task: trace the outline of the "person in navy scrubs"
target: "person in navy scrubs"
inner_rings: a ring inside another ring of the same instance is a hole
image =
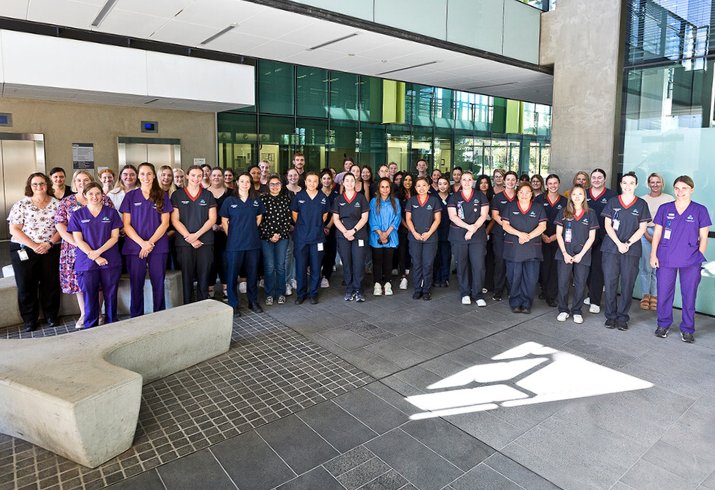
[[[368,224],[370,207],[367,200],[363,194],[355,191],[356,178],[351,174],[347,172],[343,179],[343,186],[344,192],[334,200],[332,210],[332,218],[337,238],[337,245],[343,265],[343,270],[346,287],[345,301],[353,301],[361,302],[365,301],[362,283],[365,273],[365,258],[369,243]]]
[[[414,290],[412,299],[430,300],[433,281],[434,260],[437,252],[438,240],[437,230],[441,220],[441,200],[435,195],[428,194],[431,187],[428,177],[417,177],[415,187],[417,194],[413,196],[407,201],[405,219],[409,233],[408,238],[410,253],[412,259]]]
[[[334,227],[332,218],[329,214],[324,224],[325,240],[325,250],[322,262],[322,270],[320,288],[327,288],[330,286],[329,281],[332,275],[336,261],[337,247],[336,230]],[[341,187],[334,184],[333,175],[330,169],[324,169],[320,174],[321,192],[327,196],[330,209],[332,210],[333,203],[340,194],[339,189]]]
[[[682,319],[680,326],[682,340],[687,343],[694,342],[694,316],[697,290],[701,279],[701,264],[706,261],[704,254],[707,246],[709,228],[712,224],[706,206],[690,201],[695,186],[693,180],[688,176],[679,176],[674,182],[675,202],[664,204],[659,207],[654,220],[655,225],[650,262],[652,267],[657,269],[657,292],[659,300],[657,304],[658,325],[654,335],[665,338],[673,321],[673,305],[676,277],[680,274],[680,286],[682,297]]]
[[[570,191],[566,206],[560,210],[554,221],[556,228],[556,236],[558,247],[555,258],[558,275],[558,321],[565,321],[572,314],[575,323],[583,323],[582,309],[587,279],[591,263],[591,248],[595,240],[599,225],[597,216],[594,210],[588,208],[585,189],[580,186],[574,186]],[[568,308],[568,295],[573,275],[574,295],[571,309]]]
[[[237,282],[242,266],[246,272],[246,290],[249,309],[256,313],[264,312],[258,303],[257,293],[258,283],[258,268],[262,245],[260,240],[259,225],[266,210],[254,187],[251,175],[243,172],[239,177],[232,195],[225,200],[219,212],[223,229],[227,237],[226,255],[228,264],[228,305],[234,307],[234,316],[240,316],[239,303],[237,292]]]
[[[102,203],[103,193],[102,186],[97,183],[90,183],[81,191],[88,204],[74,212],[67,229],[71,233],[78,248],[75,267],[84,298],[85,314],[83,330],[98,324],[100,313],[100,287],[105,301],[106,309],[105,323],[117,322],[117,292],[121,274],[121,258],[117,244],[122,223],[116,211]]]
[[[216,200],[210,191],[201,187],[203,172],[200,166],[193,165],[187,171],[188,183],[185,187],[177,189],[171,196],[172,205],[174,209],[172,213],[172,223],[178,235],[175,240],[178,261],[181,266],[182,273],[184,304],[190,304],[194,299],[193,290],[194,278],[197,283],[197,300],[209,299],[209,280],[212,264],[214,260],[214,232],[212,228],[217,219]]]
[[[515,188],[517,183],[518,177],[516,173],[512,171],[507,171],[503,180],[505,189],[495,195],[491,202],[491,210],[492,218],[495,222],[492,231],[492,242],[494,253],[494,292],[493,299],[496,301],[501,301],[503,292],[506,282],[506,267],[504,255],[504,239],[505,235],[502,223],[502,217],[506,208],[510,203],[515,202],[516,196]],[[495,177],[495,187],[497,181]]]
[[[476,299],[477,306],[482,307],[486,306],[482,291],[485,272],[485,261],[487,237],[484,226],[489,210],[489,204],[485,194],[473,188],[473,176],[471,172],[466,171],[461,174],[461,190],[448,198],[448,209],[450,221],[450,239],[457,269],[458,279],[462,304],[466,305],[471,304],[472,298]]]
[[[647,203],[642,199],[635,196],[634,192],[638,185],[638,179],[633,171],[622,176],[621,183],[622,194],[609,200],[601,214],[605,219],[606,236],[601,247],[603,258],[603,270],[605,281],[605,326],[610,329],[617,328],[623,331],[628,330],[629,312],[631,306],[634,286],[639,273],[639,264],[642,251],[641,239],[651,218]],[[620,299],[616,298],[620,279]]]
[[[567,199],[559,194],[560,178],[555,174],[550,174],[546,180],[547,192],[540,194],[534,198],[534,203],[542,206],[548,219],[546,229],[542,236],[542,246],[543,258],[540,269],[540,281],[542,288],[542,297],[551,308],[557,306],[556,299],[558,295],[558,277],[557,264],[555,258],[556,253],[559,248],[557,241],[555,218],[567,206]]]
[[[325,247],[324,223],[327,218],[330,208],[328,197],[318,189],[319,182],[318,175],[314,172],[308,172],[305,177],[306,189],[298,193],[292,201],[290,207],[295,225],[293,234],[294,244],[294,253],[296,260],[297,282],[298,291],[295,303],[299,305],[303,303],[306,297],[310,297],[310,304],[318,304],[318,291],[320,280],[320,269]],[[308,267],[310,267],[310,276],[308,279]]]
[[[448,287],[451,261],[451,244],[449,240],[449,236],[451,220],[449,218],[448,203],[451,187],[450,181],[448,175],[444,175],[439,178],[438,183],[439,192],[435,196],[440,200],[441,206],[441,217],[439,226],[437,231],[438,239],[438,245],[434,265],[434,287]]]
[[[542,256],[542,235],[546,229],[547,223],[547,217],[543,207],[533,203],[533,190],[528,182],[522,182],[516,190],[517,199],[507,205],[500,216],[505,233],[504,244],[504,256],[506,263],[507,275],[511,288],[509,298],[509,304],[513,313],[530,313],[534,298],[536,285],[538,281],[539,267]]]
[[[594,210],[599,218],[599,229],[592,250],[591,268],[588,283],[589,294],[588,298],[589,312],[595,314],[600,313],[600,308],[604,286],[604,276],[601,246],[606,235],[605,219],[602,215],[602,211],[610,200],[617,196],[616,191],[605,187],[606,173],[601,169],[594,169],[590,178],[580,171],[573,180],[585,183],[581,184],[587,189],[587,204],[589,208]]]
[[[144,285],[148,267],[153,293],[153,312],[165,310],[165,299],[164,282],[169,244],[166,232],[170,223],[170,216],[173,209],[168,194],[161,189],[157,180],[154,166],[150,163],[144,162],[138,166],[138,178],[140,182],[140,188],[127,192],[119,210],[122,214],[126,239],[121,253],[125,256],[130,277],[131,299],[130,313],[132,318],[144,314]]]

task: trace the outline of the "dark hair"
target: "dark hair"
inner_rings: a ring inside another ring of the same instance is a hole
[[[553,173],[551,174],[550,174],[546,177],[545,181],[547,184],[549,180],[553,178],[556,178],[559,182],[560,184],[560,179],[558,175]],[[537,174],[534,176],[539,176],[539,177],[541,176]],[[544,183],[543,181],[542,184]]]
[[[139,170],[143,167],[147,167],[151,170],[154,175],[154,179],[152,182],[150,191],[149,195],[149,199],[156,207],[156,209],[161,215],[163,211],[165,191],[160,187],[157,176],[155,166],[148,162],[142,162],[138,167]]]
[[[223,168],[223,173],[230,172],[234,177],[235,179],[235,173],[233,169],[229,168],[225,168],[224,170]],[[259,167],[254,165],[249,168],[249,172],[254,167],[258,168]]]
[[[50,177],[57,173],[61,172],[66,175],[66,174],[65,170],[61,167],[53,167],[50,171],[49,175]]]
[[[198,170],[203,173],[203,168],[202,170],[201,166],[195,165],[191,165],[186,171],[186,173],[187,177],[189,173],[193,170]]]
[[[307,181],[308,177],[312,176],[316,176],[314,177],[318,178],[318,185],[320,185],[320,178],[316,172],[312,171],[309,171],[304,174],[304,178],[306,183],[306,185],[305,189],[307,190]]]
[[[574,217],[575,211],[575,207],[572,198],[574,189],[581,189],[584,193],[584,200],[582,204],[582,208],[586,214],[588,213],[589,207],[588,209],[586,189],[582,186],[577,184],[573,186],[569,193],[567,204],[564,210],[564,219],[570,219]]]
[[[283,180],[280,175],[276,173],[273,173],[268,176],[267,182],[270,192],[270,184],[271,180],[278,180],[281,184],[281,188],[279,192],[279,195],[283,195],[287,193],[287,190],[283,181]]]
[[[380,191],[380,187],[383,182],[387,182],[390,190],[389,197],[390,203],[392,207],[395,214],[397,214],[397,204],[392,192],[393,186],[392,182],[387,178],[380,178],[378,181],[377,190],[377,194],[375,198],[376,202],[376,211],[379,215],[380,212],[382,199]]]
[[[37,177],[41,177],[45,180],[46,184],[46,193],[54,198],[54,191],[52,187],[51,182],[48,176],[41,172],[37,172],[30,174],[26,182],[25,191],[25,197],[33,197],[33,192],[31,182],[33,178]]]
[[[456,167],[453,167],[452,172],[455,172],[453,171],[458,170],[463,173],[463,171],[462,167],[458,166],[454,166]]]
[[[488,186],[486,194],[487,199],[490,203],[494,196],[494,192],[490,176],[483,174],[478,177],[477,179],[476,190],[480,190],[482,180],[486,180]]]
[[[322,185],[322,178],[324,175],[328,175],[332,178],[330,179],[333,180],[333,176],[331,170],[326,168],[321,171],[319,177],[319,185]]]
[[[591,173],[591,175],[596,172],[597,172],[601,173],[604,177],[604,180],[607,176],[606,171],[600,168],[595,168]]]
[[[427,183],[428,187],[428,189],[431,185],[430,178],[424,176],[420,176],[419,178],[418,176],[414,182],[413,187],[415,187],[417,182],[421,181],[425,181]]]
[[[633,177],[635,180],[637,185],[638,183],[638,178],[635,172],[633,171],[631,171],[625,174],[621,177],[621,181],[626,177]]]
[[[407,172],[403,172],[402,178],[397,193],[397,197],[401,203],[405,201],[414,194],[415,176],[411,173]],[[412,185],[410,189],[410,195],[406,197],[406,190],[404,184],[405,180],[408,176],[412,181]]]
[[[211,166],[207,163],[205,163],[200,166],[200,167],[202,170],[202,172],[204,168],[207,167],[211,170],[213,170]],[[213,167],[216,168],[220,168],[218,167]]]
[[[82,195],[86,197],[86,194],[90,189],[95,188],[99,189],[101,194],[102,192],[103,194],[103,189],[101,185],[99,183],[95,182],[90,182],[90,183],[86,185],[82,191]]]
[[[260,167],[257,165],[251,165],[247,170],[248,173],[250,173],[254,168],[259,170],[260,172]],[[231,169],[227,169],[225,170],[229,170]]]
[[[350,162],[351,164],[355,164],[354,159],[350,157],[345,157],[343,161],[343,166],[346,162]]]
[[[365,181],[363,180],[367,185],[371,185],[374,181],[374,177],[372,169],[369,165],[364,165],[361,170],[361,176],[362,174],[362,170],[368,169],[366,170],[368,170],[370,174],[370,178],[369,181]]]
[[[439,183],[439,181],[442,180],[446,181],[449,184],[451,184],[451,182],[449,178],[445,175],[444,174],[440,176],[438,180],[438,185]]]
[[[687,185],[693,189],[696,187],[692,178],[686,175],[681,175],[674,180],[673,185],[674,186],[678,183],[683,183]]]
[[[531,194],[530,200],[533,201],[534,197],[534,192],[529,182],[523,182],[517,186],[516,191],[517,197],[519,192],[522,188],[527,187],[529,190]]]
[[[125,164],[119,172],[118,179],[117,177],[117,182],[115,184],[114,189],[120,189],[118,188],[124,189],[124,184],[121,177],[123,172],[126,170],[132,170],[135,172],[135,176],[139,177],[138,176],[138,172],[137,168],[130,164]],[[138,179],[135,185],[135,189],[136,188],[136,184],[138,184]]]
[[[516,172],[512,171],[508,171],[504,173],[504,179],[510,175],[513,175],[516,179],[518,182],[519,178]]]
[[[240,199],[238,182],[241,177],[245,176],[249,179],[250,187],[248,193],[248,199],[255,199],[259,197],[258,190],[254,188],[252,176],[247,172],[243,172],[235,179],[236,183],[233,189],[232,196]]]
[[[519,177],[519,181],[529,181],[530,183],[530,178],[528,174],[523,174]]]

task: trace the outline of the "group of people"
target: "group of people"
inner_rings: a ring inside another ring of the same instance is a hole
[[[40,303],[50,326],[57,322],[60,291],[76,295],[81,311],[78,329],[117,321],[117,288],[123,270],[129,272],[132,318],[144,313],[144,283],[147,272],[153,289],[153,311],[164,310],[164,279],[167,268],[181,268],[185,303],[214,297],[217,276],[236,315],[240,315],[239,292],[247,294],[248,309],[261,313],[257,290],[262,283],[266,305],[284,304],[295,288],[297,304],[318,302],[319,288],[328,286],[338,253],[342,262],[346,301],[365,302],[363,283],[367,272],[373,275],[373,296],[393,295],[393,270],[397,271],[400,289],[407,289],[407,276],[412,270],[413,300],[431,300],[432,287],[448,287],[452,262],[456,270],[461,303],[485,307],[487,291],[499,302],[507,291],[511,312],[530,314],[539,282],[542,299],[558,309],[557,320],[582,323],[585,303],[591,313],[599,313],[603,299],[607,327],[627,330],[634,286],[640,270],[643,298],[641,308],[658,310],[658,337],[665,337],[671,325],[675,278],[680,272],[683,303],[682,340],[693,342],[695,298],[710,225],[707,209],[690,200],[695,184],[685,175],[674,181],[675,200],[663,192],[663,177],[655,172],[648,177],[649,195],[636,198],[637,176],[632,172],[621,177],[621,195],[605,187],[606,171],[579,172],[563,196],[558,175],[527,177],[497,169],[492,176],[473,174],[456,166],[450,175],[435,170],[428,174],[426,160],[416,162],[417,173],[399,172],[395,162],[378,167],[376,180],[369,166],[360,167],[347,157],[341,174],[328,167],[319,173],[305,171],[305,156],[297,152],[285,177],[271,173],[267,160],[237,176],[232,170],[193,165],[185,171],[145,163],[122,168],[118,180],[110,169],[100,171],[96,180],[90,172],[79,170],[72,175],[71,190],[64,185],[65,175],[61,168],[28,177],[24,198],[13,206],[8,219],[12,236],[11,257],[18,287],[18,300],[26,331],[37,329]],[[571,306],[567,301],[573,284]]]

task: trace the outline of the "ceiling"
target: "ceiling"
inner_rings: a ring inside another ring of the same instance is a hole
[[[242,0],[118,0],[97,28],[91,25],[107,0],[1,0],[0,16],[42,23],[95,31],[302,65],[422,84],[550,105],[552,100],[553,76],[546,73],[423,44],[296,13],[277,9]],[[309,49],[352,34],[350,38],[316,49]],[[226,33],[205,44],[200,43],[233,25]]]

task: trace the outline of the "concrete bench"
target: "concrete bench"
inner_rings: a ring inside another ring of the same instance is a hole
[[[35,339],[0,340],[0,432],[23,439],[85,466],[96,467],[130,448],[133,440],[137,424],[143,385],[228,351],[230,345],[233,319],[232,308],[217,301],[206,300],[188,305],[75,333]]]
[[[0,327],[6,327],[23,323],[17,304],[17,287],[14,277],[0,278]],[[167,309],[175,307],[183,304],[183,287],[181,271],[167,271],[165,279],[165,300]],[[123,275],[121,279],[118,294],[118,314],[127,316],[130,312],[130,288],[128,275]],[[60,316],[79,316],[79,309],[75,295],[61,294]],[[144,288],[145,308],[145,314],[153,313],[153,302],[151,284],[147,277]]]

